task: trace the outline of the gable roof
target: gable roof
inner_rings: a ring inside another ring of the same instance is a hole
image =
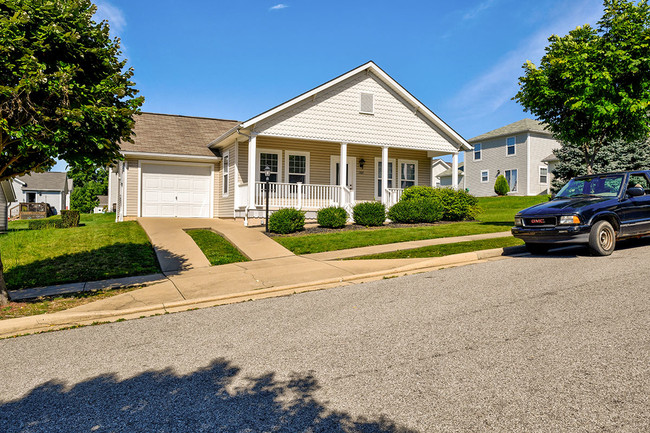
[[[526,118],[510,124],[496,129],[480,135],[468,140],[468,142],[473,143],[480,141],[508,135],[514,135],[525,132],[533,132],[551,135],[553,134],[549,130],[545,129],[545,124],[529,118]]]
[[[242,130],[252,128],[258,123],[272,116],[298,104],[346,80],[363,71],[369,71],[373,73],[384,83],[401,97],[412,105],[415,112],[421,113],[431,122],[448,136],[450,140],[457,144],[458,150],[471,150],[472,148],[467,141],[397,82],[374,63],[374,62],[370,61],[298,96],[291,99],[258,115],[238,124],[211,142],[210,147],[217,147],[220,143]]]
[[[451,177],[453,172],[451,166],[450,168],[444,171],[437,175],[437,177],[441,178],[442,177]],[[464,172],[464,163],[459,163],[458,166],[458,176],[462,176]]]
[[[65,189],[67,181],[67,173],[63,172],[45,172],[41,173],[31,173],[17,178],[18,180],[23,182],[22,191],[40,191],[63,192]]]
[[[125,154],[134,153],[147,153],[215,157],[215,153],[208,148],[208,144],[217,136],[221,135],[239,123],[239,121],[199,117],[144,112],[135,118],[134,137],[134,143],[124,142],[119,145]]]
[[[432,161],[432,166],[437,165],[442,165],[447,169],[449,169],[451,167],[448,163],[443,160],[438,158],[434,158]]]

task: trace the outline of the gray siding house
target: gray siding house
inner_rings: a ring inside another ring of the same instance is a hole
[[[65,172],[46,172],[42,173],[32,173],[12,179],[16,193],[15,202],[9,204],[10,218],[17,214],[17,208],[19,203],[48,203],[56,215],[61,211],[69,208],[70,202],[70,195],[72,188],[72,183]]]
[[[11,181],[6,180],[4,181],[0,181],[0,233],[7,231],[8,227],[8,209],[9,203],[15,201],[15,192]]]
[[[467,141],[474,147],[473,152],[466,152],[464,164],[465,168],[465,183],[470,193],[476,196],[493,196],[495,179],[500,175],[504,175],[508,181],[510,188],[510,195],[532,196],[542,194],[548,194],[550,190],[551,175],[548,163],[549,158],[560,145],[544,127],[541,123],[532,119],[524,119],[519,121],[491,131],[473,138]]]

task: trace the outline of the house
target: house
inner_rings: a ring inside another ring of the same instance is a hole
[[[9,203],[16,201],[15,191],[13,185],[13,181],[5,180],[0,182],[0,233],[7,231],[8,227],[8,219]]]
[[[15,202],[10,204],[10,217],[15,216],[18,210],[18,203],[48,203],[54,214],[58,214],[62,210],[68,209],[70,204],[71,181],[65,172],[45,172],[41,173],[32,173],[12,179],[16,193],[16,198]]]
[[[432,161],[432,174],[431,174],[433,181],[433,187],[440,187],[440,180],[439,175],[445,171],[450,170],[451,166],[443,160],[435,157]]]
[[[509,183],[510,191],[509,195],[526,195],[530,196],[549,193],[551,177],[547,158],[561,145],[541,123],[532,119],[524,119],[470,139],[469,143],[473,146],[473,151],[465,154],[465,163],[466,186],[471,194],[478,196],[495,196],[494,185],[496,178],[500,175],[504,175]]]
[[[104,213],[108,211],[108,195],[99,195],[97,196],[98,202],[97,206],[93,208],[93,213],[97,214],[100,213]]]
[[[438,174],[438,186],[443,187],[448,187],[452,186],[452,170],[450,166],[448,169]],[[464,163],[459,163],[457,173],[457,185],[456,189],[465,189],[466,187],[464,172]]]
[[[405,188],[414,185],[434,185],[432,159],[452,155],[452,167],[457,170],[459,152],[473,149],[463,138],[373,62],[369,62],[246,121],[240,121],[144,113],[136,119],[134,143],[123,143],[121,147],[125,160],[112,169],[109,178],[109,208],[115,207],[118,219],[126,217],[161,217],[244,218],[262,218],[264,214],[265,168],[269,174],[269,205],[271,209],[294,207],[305,210],[308,218],[314,218],[318,209],[332,205],[344,206],[350,213],[353,204],[362,201],[379,200],[388,205],[396,202]]]

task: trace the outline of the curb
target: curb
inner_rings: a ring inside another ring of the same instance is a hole
[[[492,259],[507,258],[507,255],[517,255],[526,251],[521,247],[507,247],[459,254],[423,260],[407,265],[382,271],[321,280],[305,283],[275,287],[213,297],[198,298],[170,303],[163,303],[117,311],[113,310],[82,313],[68,313],[64,312],[31,316],[0,321],[0,338],[5,338],[75,326],[92,324],[100,320],[108,322],[124,319],[130,319],[210,307],[247,301],[307,292],[351,284],[373,281],[384,277],[401,276],[429,271],[451,266],[459,266],[481,262]]]

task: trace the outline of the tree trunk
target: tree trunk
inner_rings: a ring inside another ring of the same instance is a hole
[[[8,293],[4,279],[3,268],[1,257],[0,258],[0,305],[5,305],[9,302],[9,298]]]

